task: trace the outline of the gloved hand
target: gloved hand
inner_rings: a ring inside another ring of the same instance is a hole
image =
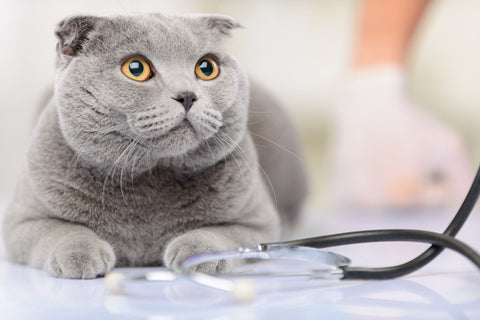
[[[337,131],[333,157],[333,198],[337,204],[372,209],[395,208],[402,209],[458,205],[467,191],[473,175],[472,163],[460,136],[446,124],[441,122],[411,101],[408,95],[402,71],[394,67],[384,67],[357,72],[341,91],[335,106]]]

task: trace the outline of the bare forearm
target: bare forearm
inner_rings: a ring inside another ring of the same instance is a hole
[[[354,67],[364,67],[375,65],[388,63],[393,64],[403,64],[405,59],[410,40],[426,6],[429,0],[365,0],[361,3],[358,22],[358,32],[356,36],[356,47],[353,62]]]

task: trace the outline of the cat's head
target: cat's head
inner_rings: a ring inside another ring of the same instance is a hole
[[[179,167],[200,167],[214,163],[230,152],[245,134],[248,109],[248,81],[244,72],[233,57],[222,48],[222,38],[238,25],[231,17],[208,15],[165,16],[157,13],[132,17],[94,17],[86,16],[69,18],[60,23],[56,31],[58,60],[55,87],[55,102],[57,106],[61,130],[71,148],[82,158],[100,168],[110,168],[116,166],[132,166],[129,170],[147,170],[158,163]]]

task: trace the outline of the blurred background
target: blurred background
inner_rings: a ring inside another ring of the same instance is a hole
[[[310,206],[329,208],[333,206],[352,206],[370,209],[395,208],[405,209],[457,205],[467,189],[480,156],[480,2],[475,0],[450,1],[444,0],[290,0],[235,1],[213,0],[108,0],[104,1],[90,0],[75,1],[63,0],[1,0],[0,59],[4,76],[0,80],[0,199],[6,200],[13,191],[17,177],[22,167],[36,107],[53,80],[56,39],[53,32],[55,25],[65,17],[78,14],[108,15],[150,12],[177,13],[199,12],[228,14],[236,18],[246,28],[235,30],[226,44],[248,71],[251,77],[271,91],[291,116],[300,132],[304,157],[311,183]]]

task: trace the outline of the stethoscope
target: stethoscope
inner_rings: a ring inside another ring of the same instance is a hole
[[[475,205],[480,193],[480,167],[466,196],[457,213],[443,233],[420,230],[398,229],[370,230],[351,232],[295,240],[260,244],[254,247],[231,250],[200,253],[189,257],[176,269],[169,271],[153,271],[134,276],[129,276],[118,271],[112,271],[105,276],[105,282],[109,291],[113,293],[122,293],[133,282],[145,281],[146,282],[171,281],[181,278],[186,278],[196,283],[230,293],[237,301],[249,301],[255,296],[255,284],[252,280],[256,277],[281,277],[311,279],[337,279],[344,280],[351,279],[374,280],[392,279],[409,274],[425,266],[433,260],[446,248],[456,251],[466,257],[480,269],[480,254],[466,244],[455,237],[467,219]],[[394,266],[379,268],[372,268],[352,267],[350,259],[336,253],[324,251],[319,249],[336,246],[375,242],[388,242],[386,241],[418,242],[432,244],[429,248],[415,258],[405,263]],[[240,273],[223,275],[211,275],[198,272],[187,272],[190,268],[202,263],[228,259],[294,260],[315,263],[315,267],[298,271],[249,273],[245,274]]]

